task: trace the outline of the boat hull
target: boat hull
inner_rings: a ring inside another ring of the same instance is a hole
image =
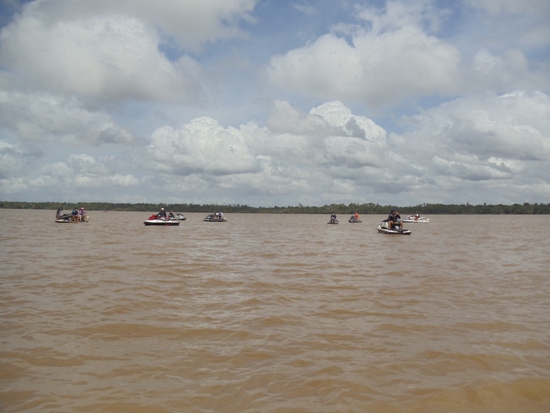
[[[216,217],[212,214],[208,214],[203,220],[203,221],[208,222],[227,222],[226,218],[222,216],[220,219],[220,217]]]
[[[177,226],[181,223],[179,221],[163,220],[146,220],[145,222],[144,220],[144,225],[149,226]]]
[[[406,229],[391,229],[383,228],[380,226],[379,225],[377,229],[379,233],[382,233],[392,235],[410,235],[411,233],[411,231]]]

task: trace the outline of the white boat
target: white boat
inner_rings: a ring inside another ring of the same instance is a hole
[[[407,219],[402,220],[402,222],[411,223],[429,223],[429,218],[427,218],[423,216],[413,215],[411,215],[406,218]]]
[[[186,217],[181,213],[177,213],[173,219],[180,220],[186,220]]]
[[[377,229],[379,233],[381,233],[393,235],[410,235],[412,231],[405,229],[401,229],[393,227],[394,228],[389,228],[388,222],[384,221],[383,221],[379,224]]]
[[[153,215],[148,218],[148,219],[144,221],[144,225],[149,226],[176,226],[180,224],[179,220],[173,219],[162,219],[157,217],[157,215]]]

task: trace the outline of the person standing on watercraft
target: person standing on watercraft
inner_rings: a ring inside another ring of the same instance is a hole
[[[393,229],[393,227],[398,227],[403,230],[403,223],[399,214],[396,210],[392,209],[386,221],[388,222],[389,228],[389,229]]]
[[[333,223],[338,222],[337,219],[337,217],[335,213],[334,212],[331,214],[330,221],[331,222]]]

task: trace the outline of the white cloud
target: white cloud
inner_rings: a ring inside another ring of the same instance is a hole
[[[516,92],[496,97],[488,97],[483,100],[463,98],[426,111],[422,114],[414,116],[410,119],[411,131],[403,139],[408,142],[411,162],[421,164],[435,175],[441,175],[468,180],[506,179],[513,181],[525,178],[527,183],[532,176],[538,179],[548,179],[550,152],[550,96],[540,92],[531,94]]]
[[[12,75],[2,80],[10,83],[12,88],[23,88],[75,96],[96,104],[133,101],[195,102],[204,98],[200,83],[204,81],[200,63],[183,51],[196,50],[206,43],[243,35],[236,24],[243,19],[249,19],[255,0],[213,0],[206,2],[163,0],[152,2],[144,0],[97,1],[75,0],[68,5],[66,0],[37,0],[27,4],[11,24],[3,28],[0,34],[0,64],[6,72]],[[165,44],[169,49],[174,41],[178,56],[175,60],[166,56],[161,50]]]
[[[380,178],[380,168],[392,160],[385,159],[385,145],[386,131],[369,119],[355,114],[340,102],[328,102],[305,113],[282,101],[277,101],[274,105],[268,128],[262,128],[253,123],[242,125],[238,128],[224,128],[213,119],[206,117],[194,119],[177,130],[167,127],[157,129],[152,136],[153,145],[149,148],[142,162],[159,173],[159,182],[168,186],[175,185],[183,192],[203,193],[214,190],[219,191],[233,190],[250,197],[273,196],[288,194],[304,197],[311,196],[321,190],[339,193],[346,187],[358,188],[375,177]]]
[[[141,21],[125,16],[112,15],[95,17],[84,20],[47,22],[29,17],[21,18],[18,23],[3,29],[0,38],[0,61],[6,70],[17,74],[16,83],[52,93],[73,95],[92,101],[159,100],[185,101],[200,96],[200,90],[196,83],[200,73],[199,65],[192,59],[186,56],[173,63],[158,51],[159,38],[152,28],[148,27]]]
[[[310,165],[310,167],[338,168],[344,176],[349,169],[354,169],[381,164],[381,155],[385,146],[386,132],[370,119],[352,114],[351,110],[338,101],[328,102],[312,109],[306,114],[292,107],[288,102],[277,101],[267,125],[274,134],[268,146],[269,154],[292,164]]]
[[[98,145],[107,143],[124,144],[133,144],[135,140],[131,133],[121,128],[105,113],[97,113],[86,110],[75,98],[66,98],[49,94],[29,94],[5,92],[0,91],[0,121],[4,128],[12,130],[22,142],[40,144],[75,145],[89,144]]]
[[[459,75],[460,54],[452,45],[424,33],[418,26],[404,26],[403,27],[372,30],[354,29],[350,43],[336,33],[326,34],[312,43],[272,58],[268,71],[269,78],[274,85],[303,93],[322,97],[337,96],[343,99],[352,99],[365,102],[374,107],[398,103],[411,96],[449,95],[457,91]]]
[[[44,200],[58,200],[63,199],[67,196],[80,197],[86,194],[97,194],[97,190],[106,190],[110,192],[115,188],[134,188],[139,184],[139,180],[131,174],[118,172],[116,164],[113,160],[102,161],[86,154],[73,154],[63,161],[48,163],[43,163],[40,167],[31,169],[20,175],[13,171],[0,180],[0,193],[17,195],[23,192],[29,191],[40,194]],[[89,195],[89,199],[102,200],[96,195]],[[9,148],[10,145],[0,142],[0,147]],[[0,155],[4,152],[0,148]]]
[[[184,0],[157,0],[153,2],[146,0],[119,0],[115,2],[108,0],[96,0],[91,6],[93,11],[102,9],[121,14],[135,16],[141,20],[148,21],[152,26],[161,28],[162,34],[173,37],[181,49],[186,50],[197,51],[207,43],[241,37],[246,35],[238,26],[243,21],[253,21],[252,12],[257,0],[210,0],[206,1]],[[84,3],[90,3],[85,0],[80,0]]]
[[[509,35],[516,38],[526,35],[525,31],[510,29],[510,25],[500,24],[497,29],[509,32],[503,39],[484,36],[476,32],[479,40],[468,37],[468,48],[478,48],[473,52],[461,49],[465,44],[452,44],[452,38],[436,37],[449,17],[449,10],[435,9],[432,1],[414,2],[389,1],[384,9],[378,10],[365,7],[356,13],[362,24],[352,25],[336,25],[332,31],[303,46],[271,58],[267,71],[271,85],[307,96],[314,96],[324,99],[342,99],[362,102],[371,108],[378,108],[434,96],[446,98],[476,93],[480,91],[499,92],[505,90],[522,89],[531,91],[548,88],[548,66],[531,64],[517,41],[506,43]],[[547,47],[550,36],[550,25],[540,22],[528,28],[532,41],[531,47]],[[533,1],[526,14],[539,10],[550,19],[550,7],[544,7],[541,2]],[[518,15],[502,17],[503,22],[520,20],[522,27],[532,20],[522,21]],[[522,8],[512,8],[510,3],[508,7],[497,8],[500,12],[519,13]],[[493,29],[496,23],[481,20],[485,33]]]
[[[161,0],[154,2],[147,0],[33,0],[19,7],[21,12],[1,21],[0,43],[0,199],[83,199],[126,202],[175,201],[211,202],[248,203],[259,205],[374,201],[405,205],[424,202],[491,202],[544,201],[548,199],[549,149],[548,57],[550,5],[544,0],[528,0],[520,5],[510,0],[482,0],[478,2],[390,1],[355,4],[333,1],[329,7],[313,2],[267,4],[254,0]]]
[[[213,119],[208,117],[202,117],[193,120],[178,130],[167,127],[157,129],[152,136],[152,144],[148,151],[156,169],[181,175],[204,173],[214,175],[235,174],[253,172],[259,170],[259,164],[255,157],[251,141],[247,140],[247,134],[242,129],[232,128],[224,128]]]

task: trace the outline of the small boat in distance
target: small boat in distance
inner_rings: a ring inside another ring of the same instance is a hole
[[[208,214],[203,220],[203,221],[210,222],[227,222],[227,221],[222,212],[215,212],[217,213]]]
[[[410,223],[429,223],[430,219],[423,216],[418,215],[420,214],[416,214],[414,215],[409,215],[405,220],[404,218],[403,222]]]
[[[58,223],[70,223],[89,222],[89,218],[87,214],[87,213],[80,214],[68,213],[62,213],[60,212],[64,209],[60,207],[60,208],[57,209],[55,222]],[[84,211],[83,207],[81,211]]]

